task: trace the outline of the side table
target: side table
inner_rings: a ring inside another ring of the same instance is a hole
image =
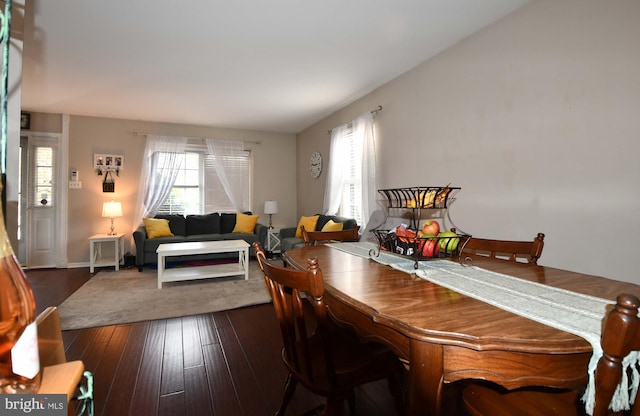
[[[119,265],[123,257],[124,251],[124,233],[119,233],[114,235],[106,234],[98,234],[94,235],[89,238],[90,246],[90,273],[93,273],[95,267],[110,266],[115,266],[115,271],[119,270]],[[113,257],[103,258],[102,255],[102,243],[110,243],[114,245],[114,253]]]
[[[280,240],[279,235],[280,230],[278,229],[269,228],[267,231],[267,242],[266,240],[267,245],[266,250],[269,255],[272,256],[275,254],[280,254],[281,250],[280,248],[281,244]]]

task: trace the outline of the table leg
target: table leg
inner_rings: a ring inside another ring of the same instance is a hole
[[[421,341],[412,339],[410,343],[409,383],[407,395],[407,415],[440,415],[442,391],[443,389],[443,349],[441,345]]]
[[[94,246],[95,242],[91,241],[90,242],[90,273],[92,274],[94,273],[95,255],[94,250],[95,252]]]
[[[240,252],[243,257],[243,261],[242,261],[245,273],[245,280],[249,280],[249,251],[247,247]]]
[[[157,264],[158,270],[158,289],[162,289],[162,284],[165,265],[165,259],[164,255],[158,254],[158,266]]]

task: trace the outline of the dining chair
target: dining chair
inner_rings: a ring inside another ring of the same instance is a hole
[[[52,393],[59,394],[66,393],[69,398],[74,397],[68,403],[68,415],[94,415],[93,378],[91,372],[84,370],[84,364],[78,360],[67,362],[60,322],[58,307],[48,307],[36,317],[38,341],[39,364],[42,371],[42,379],[39,391],[48,394]]]
[[[57,307],[48,307],[38,315],[36,319],[38,335],[38,342],[40,366],[43,367],[65,363],[66,359],[58,311]]]
[[[462,248],[462,254],[468,254],[506,260],[515,262],[526,260],[526,262],[536,264],[542,253],[545,235],[539,232],[536,237],[531,241],[515,241],[486,239],[471,237]]]
[[[509,392],[492,385],[473,382],[465,387],[462,394],[465,408],[472,416],[551,415],[583,415],[586,411],[580,401],[581,391],[562,391],[551,389],[544,389],[525,388]],[[595,374],[595,404],[592,416],[603,416],[609,414],[608,408],[615,390],[621,380],[623,369],[622,362],[629,352],[640,349],[640,320],[637,316],[640,300],[631,294],[622,294],[617,297],[617,304],[608,314],[601,339],[601,343],[604,353],[598,362]],[[640,405],[633,407],[632,415],[640,415]]]
[[[325,291],[322,273],[316,258],[308,259],[308,270],[302,271],[278,266],[268,261],[259,242],[255,242],[253,246],[268,289],[272,298],[284,345],[282,352],[283,361],[289,372],[281,404],[276,414],[283,416],[299,382],[314,394],[325,397],[324,415],[341,415],[346,398],[349,402],[350,411],[354,412],[354,388],[370,382],[387,379],[399,414],[403,414],[402,394],[400,384],[403,368],[398,359],[390,350],[378,343],[362,343],[353,331],[337,326],[331,319],[324,298]]]
[[[301,228],[303,240],[306,246],[313,245],[317,245],[324,242],[355,242],[359,241],[359,227],[355,227],[347,230],[333,231],[306,231],[303,225]]]

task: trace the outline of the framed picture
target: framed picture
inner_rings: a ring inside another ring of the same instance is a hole
[[[97,169],[101,170],[105,168],[106,158],[107,155],[103,154],[94,154],[94,168]]]
[[[108,171],[113,171],[118,172],[124,168],[124,155],[102,154],[94,154],[94,169],[99,172]]]
[[[30,113],[22,112],[21,111],[20,125],[20,129],[26,130],[30,129]]]

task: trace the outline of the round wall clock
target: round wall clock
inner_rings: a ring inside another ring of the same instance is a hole
[[[321,155],[318,151],[314,151],[311,155],[309,169],[310,167],[310,171],[312,178],[317,178],[320,176],[322,169],[322,157]]]

